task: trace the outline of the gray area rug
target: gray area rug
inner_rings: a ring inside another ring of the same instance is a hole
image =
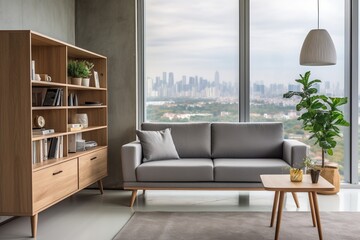
[[[114,238],[116,240],[178,240],[197,240],[201,239],[212,240],[218,239],[225,240],[242,239],[247,240],[274,239],[275,233],[275,227],[271,228],[269,226],[271,216],[271,212],[168,212],[136,212],[127,223]],[[360,212],[320,212],[324,240],[351,240],[360,239]],[[284,212],[280,232],[280,239],[299,240],[304,240],[319,239],[317,229],[312,226],[312,221],[310,212]]]

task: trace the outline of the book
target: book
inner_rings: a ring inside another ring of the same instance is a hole
[[[63,140],[63,136],[61,136],[60,139],[60,145],[59,146],[60,150],[59,157],[62,158],[63,156],[63,145],[64,147]]]
[[[60,89],[59,93],[58,94],[56,99],[56,103],[55,106],[62,106],[63,93],[63,89]]]
[[[58,138],[54,137],[56,138],[51,138],[51,141],[48,153],[48,159],[52,159],[56,157],[56,153]]]
[[[83,129],[83,125],[81,124],[68,124],[68,131],[77,131]]]
[[[48,159],[48,143],[47,145],[48,139],[44,139],[42,140],[43,148],[43,159],[44,161]]]
[[[32,106],[42,106],[43,104],[44,99],[47,91],[47,88],[43,87],[32,87]]]
[[[33,135],[45,135],[55,133],[55,130],[53,129],[46,129],[40,128],[42,129],[33,129]]]
[[[42,105],[45,106],[56,106],[57,100],[60,90],[59,88],[48,88]]]
[[[31,62],[31,80],[35,80],[35,62],[33,59]]]
[[[103,105],[103,103],[96,101],[85,101],[84,106],[99,106]]]

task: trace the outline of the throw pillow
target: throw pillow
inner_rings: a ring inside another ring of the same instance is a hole
[[[142,146],[143,153],[144,159],[143,157],[143,162],[153,161],[156,160],[160,160],[179,159],[179,156],[175,147],[171,134],[171,128],[166,129],[161,131],[143,131],[137,130],[136,132]]]

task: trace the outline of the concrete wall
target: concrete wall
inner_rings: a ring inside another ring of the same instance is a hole
[[[104,180],[104,188],[122,188],[122,180],[120,151],[122,145],[135,139],[136,119],[136,31],[135,23],[136,17],[136,0],[76,0],[76,45],[83,48],[99,53],[108,57],[108,72],[109,106],[108,110],[109,114],[108,122],[109,126],[109,176]]]
[[[66,42],[71,44],[75,44],[75,0],[0,0],[0,29],[5,30],[32,30]]]

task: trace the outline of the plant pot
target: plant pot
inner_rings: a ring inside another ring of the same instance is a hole
[[[74,76],[71,80],[71,83],[74,85],[81,85],[82,83],[82,78],[74,78]]]
[[[294,168],[291,168],[290,171],[290,178],[291,182],[302,182],[303,178],[303,170]]]
[[[83,78],[82,81],[82,86],[89,87],[90,85],[90,78]]]
[[[310,172],[312,183],[318,183],[319,178],[321,170],[317,170],[311,169]]]
[[[321,176],[333,185],[334,185],[334,189],[333,191],[329,191],[317,192],[320,194],[327,195],[331,195],[336,194],[339,192],[340,188],[340,176],[338,166],[336,163],[328,162],[330,163],[326,163],[324,168],[319,168],[321,169],[321,173],[320,176]]]

